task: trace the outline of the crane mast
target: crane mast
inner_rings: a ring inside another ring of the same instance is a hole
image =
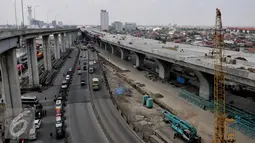
[[[234,133],[229,133],[225,138],[226,130],[226,126],[227,128],[226,122],[230,122],[234,121],[226,118],[225,109],[225,85],[224,83],[225,79],[225,75],[223,67],[224,57],[224,37],[222,25],[221,13],[219,9],[217,7],[216,11],[215,32],[215,46],[213,50],[214,72],[214,139],[213,143],[233,143],[234,141]]]

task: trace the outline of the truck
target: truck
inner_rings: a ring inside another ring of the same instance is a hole
[[[93,78],[92,81],[92,86],[94,91],[99,90],[100,90],[100,86],[99,79],[97,78]]]
[[[89,61],[89,73],[92,74],[93,73],[95,69],[94,68],[94,61]]]

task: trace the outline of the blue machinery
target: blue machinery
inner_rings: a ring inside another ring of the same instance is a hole
[[[164,120],[171,123],[172,130],[173,129],[176,133],[175,132],[174,137],[180,136],[181,137],[185,140],[190,143],[201,143],[201,137],[199,136],[198,135],[196,130],[195,127],[194,127],[188,123],[180,119],[179,118],[168,111],[167,110],[163,110],[162,113],[164,117]]]

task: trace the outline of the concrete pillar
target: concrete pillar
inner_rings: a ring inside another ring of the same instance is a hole
[[[100,48],[104,49],[102,48],[104,48],[104,44],[101,40],[100,44]]]
[[[104,50],[107,51],[107,43],[105,43],[104,46]]]
[[[111,54],[115,55],[113,54],[115,54],[115,50],[114,46],[110,44],[111,50]]]
[[[64,49],[66,52],[66,48],[70,48],[69,45],[70,45],[69,42],[69,37],[68,33],[65,33],[65,49]]]
[[[43,44],[44,59],[44,64],[45,70],[50,70],[52,69],[52,65],[51,50],[49,40],[49,35],[44,36],[42,37],[43,41],[43,42],[42,46]]]
[[[128,50],[124,49],[125,48],[120,48],[121,58],[123,60],[127,60],[128,58]]]
[[[158,65],[159,70],[158,68],[159,77],[163,79],[168,79],[170,76],[170,71],[172,64],[168,62],[158,59],[155,60]]]
[[[135,51],[136,63],[136,67],[138,67],[143,66],[144,62],[145,56],[144,54],[136,53]]]
[[[65,42],[64,37],[64,33],[61,33],[61,47],[60,51],[63,53],[64,52]]]
[[[58,35],[60,34],[54,34],[54,53],[55,59],[60,59],[60,51],[59,43],[59,39]]]
[[[1,54],[0,59],[1,72],[2,80],[2,89],[3,99],[7,106],[8,112],[6,112],[8,117],[17,115],[17,114],[21,112],[22,109],[21,98],[20,88],[19,79],[17,68],[16,49],[11,49]]]
[[[193,70],[195,74],[199,80],[200,85],[199,90],[199,96],[200,96],[206,99],[207,100],[209,100],[213,98],[213,76],[205,73],[199,72],[201,71]]]
[[[69,44],[69,46],[67,47],[71,48],[72,46],[72,38],[71,33],[68,33],[68,36],[69,40],[68,38]]]
[[[32,39],[28,39],[26,40],[27,46],[27,50],[28,62],[29,84],[32,85],[39,85],[39,80],[38,65],[37,58],[36,43],[36,39],[34,38],[30,38]]]

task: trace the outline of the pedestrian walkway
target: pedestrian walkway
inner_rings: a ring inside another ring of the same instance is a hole
[[[213,133],[214,125],[213,127],[214,118],[213,113],[209,112],[210,111],[205,111],[198,107],[190,103],[183,99],[178,96],[179,92],[179,88],[177,88],[168,84],[164,83],[160,81],[154,81],[150,80],[145,77],[145,72],[141,72],[134,68],[132,64],[129,62],[121,60],[118,57],[114,56],[108,52],[103,50],[99,48],[96,49],[101,52],[98,54],[100,55],[107,60],[111,61],[115,61],[111,64],[119,65],[117,66],[124,67],[130,71],[131,72],[125,72],[123,73],[127,78],[145,85],[144,87],[143,87],[145,91],[154,93],[159,93],[163,95],[164,97],[159,99],[166,104],[176,112],[177,112],[179,117],[189,122],[194,125],[197,129],[200,136],[202,136],[203,142],[212,142],[213,137]],[[240,141],[244,141],[247,143],[254,143],[254,140],[251,139],[245,135],[238,131],[236,131],[236,139]]]

